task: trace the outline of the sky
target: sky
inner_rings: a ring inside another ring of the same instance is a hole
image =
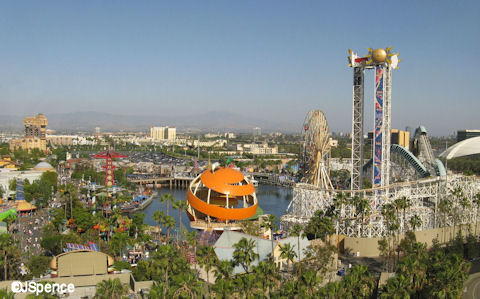
[[[83,111],[97,111],[128,115],[187,115],[212,111],[226,111],[266,120],[287,122],[301,129],[305,115],[309,110],[320,109],[325,112],[331,131],[351,131],[352,99],[352,69],[347,66],[347,52],[349,48],[364,56],[369,48],[392,47],[402,60],[398,70],[394,70],[392,82],[392,128],[425,126],[432,135],[448,135],[460,129],[480,129],[480,97],[478,93],[480,45],[480,1],[472,1],[207,1],[106,1],[17,1],[2,0],[0,6],[0,114],[24,115],[42,112],[46,114]],[[373,129],[373,71],[367,71],[365,94],[365,130]]]

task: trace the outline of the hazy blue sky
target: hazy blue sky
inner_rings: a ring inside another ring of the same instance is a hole
[[[416,126],[423,123],[433,134],[447,134],[462,128],[480,128],[479,64],[480,52],[480,1],[243,1],[46,1],[4,1],[0,1],[0,101],[3,114],[47,113],[97,110],[125,114],[187,114],[215,110],[229,111],[244,115],[287,121],[298,126],[299,131],[307,110],[323,109],[333,131],[351,131],[352,72],[347,65],[347,48],[366,54],[368,48],[393,46],[403,61],[393,75],[392,100],[392,127]],[[366,91],[366,129],[373,128],[373,74],[368,71]]]

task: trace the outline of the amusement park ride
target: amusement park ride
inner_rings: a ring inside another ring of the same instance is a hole
[[[128,156],[126,156],[117,152],[112,151],[110,150],[106,150],[108,151],[101,152],[91,156],[94,158],[98,158],[105,159],[107,163],[102,167],[104,168],[106,172],[105,179],[105,186],[107,187],[111,187],[115,185],[114,176],[114,169],[116,168],[113,164],[113,159],[116,158],[124,158]]]
[[[478,209],[466,208],[475,206],[474,201],[480,190],[480,182],[473,176],[469,177],[457,174],[448,176],[442,162],[434,157],[425,128],[421,125],[415,132],[413,143],[413,153],[404,147],[391,143],[391,100],[392,70],[398,68],[398,53],[391,53],[391,47],[386,49],[369,49],[368,55],[360,57],[349,49],[349,66],[353,68],[352,153],[350,190],[337,190],[333,188],[328,177],[329,151],[328,140],[330,136],[325,116],[320,110],[311,111],[307,116],[304,125],[305,166],[306,166],[304,182],[295,185],[293,195],[293,199],[287,209],[287,213],[281,217],[281,226],[286,228],[295,223],[305,225],[318,209],[325,212],[337,203],[335,212],[338,216],[336,223],[336,234],[351,237],[383,237],[389,233],[387,220],[381,211],[403,197],[411,203],[400,220],[400,234],[411,228],[410,219],[420,219],[420,223],[413,229],[424,230],[477,222]],[[374,132],[372,148],[372,159],[364,164],[363,158],[364,154],[364,78],[366,69],[375,69],[374,124]],[[366,198],[370,204],[367,212],[358,210],[353,200],[344,199]],[[362,189],[363,177],[371,177],[372,188]],[[445,201],[449,205],[451,213],[444,212]]]

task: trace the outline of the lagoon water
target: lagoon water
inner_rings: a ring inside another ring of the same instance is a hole
[[[272,214],[276,215],[278,220],[283,213],[284,215],[286,209],[292,198],[292,189],[282,187],[266,185],[260,185],[256,188],[256,192],[260,207],[263,209],[265,214]],[[166,203],[162,203],[159,198],[166,193],[170,193],[174,196],[176,200],[186,200],[186,193],[187,189],[177,189],[161,188],[156,190],[159,194],[150,205],[142,212],[146,214],[145,223],[149,225],[158,225],[152,218],[153,213],[158,210],[162,210],[166,215]],[[172,208],[171,204],[169,204],[169,215],[174,217],[177,223],[179,218],[179,211]],[[189,221],[185,212],[182,213],[182,222],[184,226],[190,229]]]

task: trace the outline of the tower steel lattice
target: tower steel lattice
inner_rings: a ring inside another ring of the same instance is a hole
[[[363,132],[364,100],[364,67],[358,66],[353,68],[353,102],[352,125],[352,149],[351,156],[352,160],[351,179],[351,190],[358,190],[362,188],[363,146]]]
[[[124,158],[128,157],[124,155],[114,151],[106,150],[108,151],[101,152],[96,154],[91,157],[96,158],[101,158],[106,160],[106,164],[102,167],[105,169],[105,186],[107,187],[111,187],[115,185],[114,176],[114,169],[116,168],[113,164],[113,159],[116,158]]]

